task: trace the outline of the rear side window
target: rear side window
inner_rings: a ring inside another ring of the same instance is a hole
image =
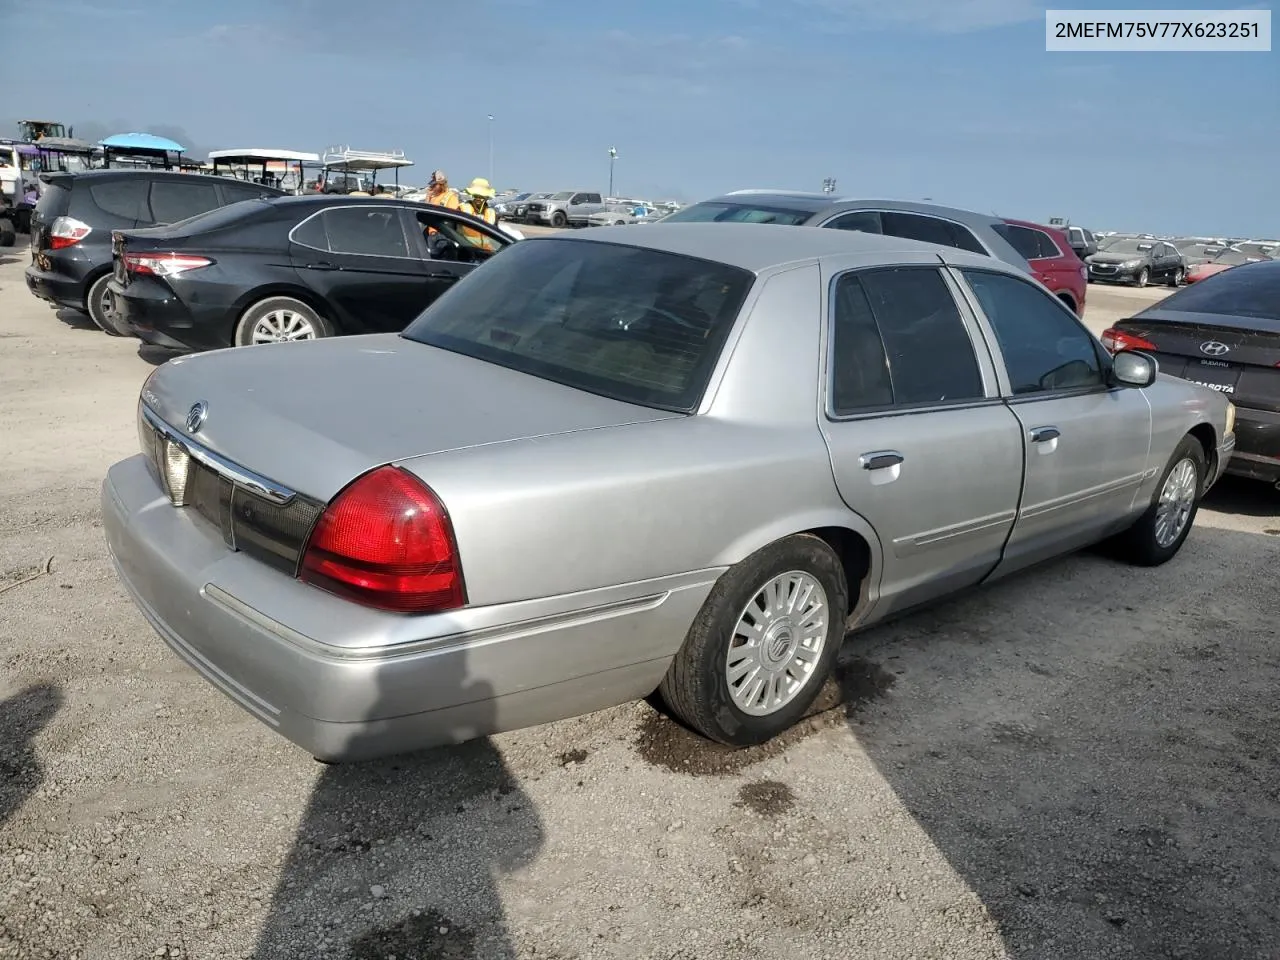
[[[151,185],[150,194],[151,221],[160,224],[171,224],[214,209],[221,205],[216,185],[212,183],[188,182],[173,180],[156,180]]]
[[[409,251],[398,208],[357,206],[328,209],[322,215],[330,252],[358,255],[409,258]]]
[[[875,211],[853,211],[839,216],[825,225],[828,228],[875,234],[882,234],[882,230],[880,214]]]
[[[142,177],[130,177],[89,184],[89,192],[94,204],[102,211],[111,216],[130,221],[145,221],[149,219],[146,207],[148,182]]]
[[[1047,232],[1015,224],[994,224],[993,229],[1007,240],[1014,249],[1026,260],[1059,258],[1063,254],[1054,240]]]
[[[938,218],[913,213],[883,212],[881,218],[883,232],[888,235],[946,246],[959,248],[981,253],[986,252],[968,230]]]
[[[928,268],[896,268],[848,274],[838,280],[833,311],[832,406],[836,415],[885,406],[914,406],[982,399],[985,394],[973,345],[953,297],[936,269]]]
[[[515,243],[465,278],[428,308],[404,333],[404,337],[617,400],[684,412],[696,409],[726,337],[755,278],[750,272],[724,264],[659,251],[609,244],[542,238]]]
[[[775,223],[785,225],[803,225],[813,216],[813,212],[726,202],[706,202],[692,205],[676,211],[665,218],[663,222],[734,222]]]
[[[1243,264],[1204,279],[1177,292],[1160,303],[1161,310],[1192,312],[1263,319],[1280,319],[1280,261],[1263,261],[1255,265]],[[1229,261],[1225,254],[1221,260]]]
[[[244,200],[257,199],[266,199],[279,195],[274,192],[255,185],[231,183],[222,183],[220,186],[225,203],[229,204]]]

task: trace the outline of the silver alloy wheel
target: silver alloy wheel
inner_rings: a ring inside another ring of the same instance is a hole
[[[1184,458],[1174,465],[1163,486],[1157,508],[1154,536],[1160,548],[1167,548],[1177,541],[1185,528],[1195,501],[1198,476],[1194,462],[1189,458]]]
[[[104,317],[109,317],[112,312],[112,302],[110,290],[108,285],[104,285],[99,300],[99,307]]]
[[[254,323],[251,340],[252,344],[258,344],[316,339],[317,334],[313,323],[303,315],[287,308],[277,308],[262,316]]]
[[[727,654],[725,668],[730,694],[736,706],[745,713],[754,716],[765,716],[775,713],[793,700],[811,679],[823,653],[828,629],[828,600],[824,588],[815,577],[802,571],[789,571],[773,578],[760,588],[740,614]]]

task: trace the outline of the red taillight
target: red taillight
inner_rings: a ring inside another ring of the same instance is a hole
[[[80,242],[92,232],[92,227],[74,218],[63,216],[59,216],[52,222],[49,234],[50,248],[55,250],[67,248]]]
[[[135,274],[162,277],[172,276],[211,265],[213,261],[204,257],[171,253],[150,254],[142,253],[124,253],[123,258],[126,271]]]
[[[452,524],[442,503],[428,487],[406,471],[387,465],[365,474],[345,488],[326,508],[313,530],[303,558],[299,579],[349,599],[385,610],[418,613],[455,609],[467,603]]]
[[[1111,354],[1126,349],[1139,350],[1153,350],[1157,349],[1155,344],[1141,337],[1112,328],[1108,328],[1101,334],[1101,341]]]

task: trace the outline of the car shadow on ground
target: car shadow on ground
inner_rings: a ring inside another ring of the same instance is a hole
[[[144,343],[140,343],[138,349],[138,357],[152,366],[160,366],[174,358],[188,355],[191,351],[178,350]]]
[[[254,960],[282,960],[322,956],[364,960],[423,958],[458,960],[516,957],[498,887],[502,875],[532,861],[544,842],[540,817],[488,738],[379,761],[325,766],[320,774],[278,882],[269,916],[261,931]],[[440,665],[431,680],[438,696],[475,704],[462,735],[492,722],[491,687],[484,681],[468,682],[458,661]],[[383,716],[387,698],[381,697],[368,716]],[[361,887],[349,887],[351,875],[361,876]]]
[[[104,335],[102,331],[86,313],[68,308],[60,307],[54,310],[57,319],[69,327],[74,329],[90,331]]]
[[[1280,492],[1271,483],[1234,476],[1224,476],[1208,493],[1203,502],[1204,507],[1223,513],[1256,517],[1275,517],[1280,521]]]
[[[870,659],[892,666],[894,681],[872,712],[850,713],[849,727],[897,796],[998,926],[1009,956],[1022,960],[1090,960],[1112,956],[1230,960],[1280,956],[1280,718],[1275,692],[1280,682],[1280,648],[1274,643],[1274,581],[1239,575],[1250,560],[1272,568],[1280,559],[1280,544],[1256,534],[1198,527],[1189,547],[1222,557],[1223,572],[1210,584],[1180,581],[1178,558],[1157,570],[1137,570],[1087,554],[1026,574],[854,638],[849,646],[873,647]],[[1083,592],[1071,564],[1108,565],[1118,589],[1103,596]],[[1008,625],[1032,599],[1045,615],[1038,631],[1019,637]]]
[[[0,740],[0,825],[4,824],[40,785],[43,779],[42,767],[37,759],[33,741],[62,706],[63,696],[59,687],[49,684],[37,684],[29,687],[0,702],[0,730],[5,734]]]

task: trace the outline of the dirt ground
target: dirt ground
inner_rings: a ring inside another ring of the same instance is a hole
[[[24,249],[0,250],[0,914],[0,958],[255,958],[537,958],[924,958],[1272,960],[1280,956],[1280,655],[1277,638],[1280,493],[1228,479],[1212,494],[1179,558],[1158,570],[1127,569],[1093,553],[1078,555],[850,640],[824,711],[779,742],[755,751],[726,753],[686,734],[645,703],[426,754],[349,767],[323,767],[240,710],[171,655],[136,611],[112,573],[99,527],[98,486],[109,464],[136,451],[135,402],[142,380],[164,357],[35,301],[23,287]],[[1090,288],[1089,322],[1096,329],[1162,293]]]

